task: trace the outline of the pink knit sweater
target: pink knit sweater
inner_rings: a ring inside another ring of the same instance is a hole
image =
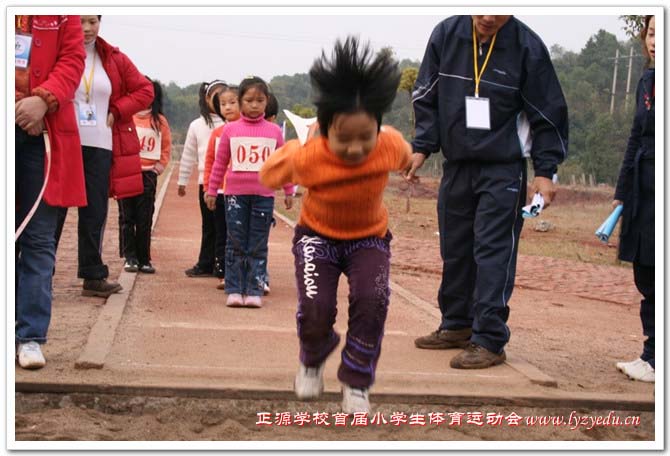
[[[269,155],[284,144],[280,128],[275,124],[267,121],[261,117],[254,119],[242,116],[239,120],[225,124],[223,130],[210,176],[207,191],[208,195],[215,196],[225,178],[225,195],[256,195],[268,197],[274,196],[274,190],[264,186],[259,182],[258,171]],[[283,187],[286,195],[293,194],[293,184],[288,184]]]

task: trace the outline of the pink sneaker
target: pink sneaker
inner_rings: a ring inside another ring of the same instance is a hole
[[[243,297],[244,303],[244,307],[255,308],[261,308],[262,306],[262,301],[260,296],[245,296]]]
[[[243,307],[244,305],[244,300],[242,295],[238,293],[233,293],[228,295],[227,299],[226,306],[231,307]]]

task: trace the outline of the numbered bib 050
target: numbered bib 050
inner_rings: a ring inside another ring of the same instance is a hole
[[[136,127],[137,133],[141,148],[140,151],[140,157],[145,159],[154,160],[160,160],[161,152],[161,134],[150,128],[140,127]]]
[[[268,138],[248,137],[235,137],[231,139],[231,159],[233,171],[249,171],[256,172],[260,171],[261,167],[274,151],[276,147],[276,140]]]

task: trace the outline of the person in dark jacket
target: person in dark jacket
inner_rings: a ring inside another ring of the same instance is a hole
[[[57,208],[63,206],[86,206],[83,167],[75,121],[72,99],[84,69],[85,56],[79,16],[51,15],[16,15],[15,32],[16,45],[15,112],[16,261],[15,328],[16,355],[19,366],[25,369],[40,369],[47,363],[39,345],[46,343],[52,304],[52,279],[55,260],[55,243],[54,234],[57,222]]]
[[[503,362],[510,332],[506,323],[509,315],[508,303],[513,289],[519,237],[522,225],[521,209],[526,201],[526,158],[530,156],[534,169],[533,192],[542,193],[545,208],[551,203],[555,192],[552,180],[559,164],[566,158],[568,143],[568,116],[566,103],[548,52],[540,38],[524,24],[512,16],[455,16],[446,19],[436,26],[429,40],[412,96],[416,122],[416,137],[412,144],[414,152],[411,163],[406,172],[406,178],[411,181],[428,156],[441,150],[445,159],[438,200],[438,216],[443,273],[438,299],[442,317],[438,330],[415,341],[417,348],[434,349],[466,348],[449,362],[452,368],[486,368]]]
[[[139,152],[141,148],[132,116],[150,105],[154,97],[153,86],[135,66],[127,56],[98,36],[101,15],[80,16],[87,56],[85,70],[74,98],[77,122],[82,145],[88,205],[78,210],[78,277],[84,279],[82,295],[89,296],[107,297],[121,290],[121,284],[108,281],[109,272],[101,257],[103,236],[108,210],[108,200],[110,196],[119,199],[132,197],[143,193],[144,189]],[[67,213],[67,208],[61,208],[55,243],[58,244]]]
[[[647,337],[640,357],[630,362],[620,362],[616,364],[617,368],[631,379],[646,382],[655,382],[655,291],[654,224],[655,190],[654,183],[655,147],[655,73],[654,69],[655,49],[655,16],[646,16],[644,27],[641,34],[644,53],[650,58],[650,65],[639,81],[636,93],[636,109],[632,128],[617,184],[613,203],[614,207],[623,204],[622,221],[619,248],[619,260],[633,262],[634,280],[639,292],[643,295],[640,311],[643,333]]]

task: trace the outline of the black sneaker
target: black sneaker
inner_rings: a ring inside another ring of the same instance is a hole
[[[212,277],[214,271],[210,270],[206,270],[202,269],[199,265],[196,264],[196,265],[189,269],[185,270],[185,274],[189,277]]]
[[[139,265],[137,260],[135,259],[127,259],[124,264],[124,271],[133,273],[138,271],[138,269]]]
[[[139,266],[139,271],[143,273],[152,274],[156,272],[156,269],[150,264],[152,263],[148,263]]]
[[[82,296],[92,296],[108,298],[111,294],[116,293],[122,290],[122,287],[119,283],[109,282],[105,279],[84,279],[83,285]]]

